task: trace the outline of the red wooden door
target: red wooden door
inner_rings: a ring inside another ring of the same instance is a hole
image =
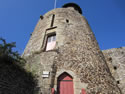
[[[66,73],[63,73],[58,79],[58,94],[74,94],[73,84],[73,80],[71,76]]]

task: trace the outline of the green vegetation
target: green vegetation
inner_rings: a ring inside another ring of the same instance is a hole
[[[33,75],[32,73],[28,72],[24,69],[24,65],[25,65],[24,59],[21,58],[17,51],[15,53],[12,49],[13,47],[17,47],[16,46],[14,42],[12,43],[6,43],[6,41],[4,39],[0,38],[0,94],[38,94],[39,88],[37,86],[37,81]]]
[[[1,63],[3,61],[10,63],[12,63],[19,62],[16,64],[23,66],[24,66],[25,62],[25,60],[21,58],[18,52],[16,50],[15,52],[12,50],[15,46],[16,48],[16,43],[14,42],[10,43],[6,43],[5,39],[1,38],[0,39],[0,59]]]

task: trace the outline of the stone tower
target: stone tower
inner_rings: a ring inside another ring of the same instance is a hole
[[[112,77],[108,67],[107,68],[106,62],[101,50],[100,50],[97,42],[92,31],[91,30],[89,25],[87,21],[83,15],[82,17],[82,11],[79,6],[73,3],[69,3],[67,4],[66,4],[61,8],[54,9],[47,13],[43,16],[41,16],[29,41],[24,51],[23,56],[26,60],[27,61],[26,66],[27,70],[32,72],[37,77],[40,90],[41,94],[49,94],[51,93],[51,89],[54,88],[56,92],[56,94],[82,94],[81,90],[85,90],[86,94],[121,94],[119,89],[117,86],[116,82],[113,77]],[[71,93],[66,93],[69,92]]]

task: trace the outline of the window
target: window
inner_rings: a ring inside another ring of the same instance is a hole
[[[120,84],[120,81],[117,81],[117,84]]]
[[[116,68],[118,67],[114,66],[114,70],[118,69]]]
[[[69,23],[69,21],[70,20],[66,19],[66,22]]]
[[[54,49],[56,44],[56,34],[53,35],[49,36],[48,35],[46,46],[46,51]]]

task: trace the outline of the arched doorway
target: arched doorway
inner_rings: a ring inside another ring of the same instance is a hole
[[[73,82],[73,78],[67,73],[65,72],[61,74],[58,78],[57,92],[57,94],[74,94]]]

